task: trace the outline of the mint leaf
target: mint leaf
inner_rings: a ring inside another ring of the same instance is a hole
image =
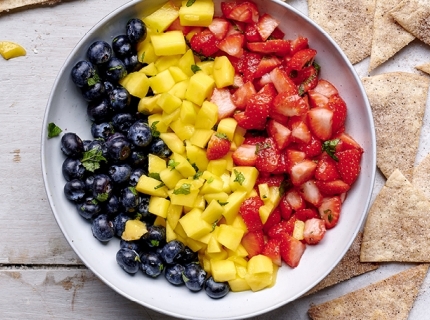
[[[62,129],[58,127],[58,126],[51,122],[51,123],[48,124],[48,139],[59,136],[62,131]]]
[[[195,65],[191,65],[191,69],[193,73],[195,73],[202,70],[201,69],[199,66]]]
[[[103,155],[102,150],[101,150],[97,148],[94,148],[90,150],[83,153],[83,156],[81,160],[82,165],[89,171],[92,172],[100,168],[100,162],[103,161],[107,161],[105,157]]]
[[[179,162],[177,162],[171,159],[171,160],[168,161],[168,167],[172,168],[170,169],[173,170],[177,167],[175,166],[177,166],[181,163]]]
[[[236,177],[234,181],[234,182],[238,182],[241,186],[245,180],[245,176],[240,172],[235,169],[234,172],[234,173],[236,176]]]
[[[151,133],[153,137],[158,137],[160,136],[160,132],[156,129],[158,128],[156,127],[159,122],[160,121],[154,121],[151,125]]]
[[[88,87],[89,86],[93,86],[97,83],[100,82],[100,78],[97,73],[96,75],[95,73],[95,75],[87,80]]]
[[[328,140],[323,142],[322,149],[324,151],[332,158],[336,161],[338,161],[338,159],[335,153],[336,149],[336,147],[340,141],[340,139],[336,139],[332,140]]]
[[[197,0],[188,0],[186,4],[186,7],[188,7],[192,6],[195,2]]]
[[[174,190],[173,193],[173,194],[178,195],[182,194],[185,195],[191,194],[190,193],[191,184],[185,183],[179,188]]]
[[[150,173],[149,172],[148,177],[150,177],[159,181],[161,181],[161,178],[159,173]]]

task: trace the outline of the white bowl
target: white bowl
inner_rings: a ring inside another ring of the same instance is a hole
[[[294,269],[284,266],[280,268],[275,286],[256,293],[251,292],[231,293],[221,300],[210,299],[205,293],[192,293],[184,287],[178,288],[171,285],[162,277],[156,280],[151,279],[139,273],[134,276],[129,275],[120,269],[114,258],[119,247],[118,239],[104,245],[94,238],[91,232],[89,223],[76,213],[76,208],[64,197],[63,188],[65,181],[62,175],[61,167],[64,157],[60,149],[60,138],[47,139],[47,124],[53,122],[66,132],[74,132],[84,139],[90,139],[90,121],[86,115],[86,103],[71,80],[70,71],[74,64],[85,57],[86,48],[95,40],[102,39],[110,42],[113,37],[123,32],[126,23],[130,17],[142,17],[163,4],[163,0],[131,1],[108,15],[88,32],[69,55],[56,80],[47,106],[43,124],[41,157],[44,182],[51,207],[59,226],[73,249],[90,270],[114,290],[131,300],[162,313],[181,318],[206,319],[236,319],[254,316],[270,311],[298,298],[324,278],[337,264],[349,248],[365,219],[369,205],[375,177],[376,163],[375,131],[370,107],[363,87],[353,67],[337,45],[323,30],[301,13],[282,1],[255,0],[261,12],[267,12],[279,20],[287,38],[292,39],[299,35],[307,37],[311,47],[317,50],[317,62],[322,66],[321,77],[330,81],[336,86],[348,106],[347,130],[361,145],[364,149],[361,174],[351,190],[343,206],[341,218],[338,225],[333,229],[328,231],[322,243],[307,248],[298,267]],[[218,10],[221,1],[214,0]]]

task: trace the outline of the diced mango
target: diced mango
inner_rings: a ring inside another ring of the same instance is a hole
[[[172,122],[171,121],[170,127],[180,140],[184,141],[190,139],[193,134],[194,134],[195,128],[192,124],[184,124],[180,118],[175,118],[177,119]]]
[[[166,92],[168,92],[175,84],[176,83],[169,70],[164,70],[156,75],[156,76],[149,78],[149,84],[155,94]]]
[[[191,190],[189,194],[172,194],[174,193],[169,194],[171,201],[172,204],[186,207],[190,205],[190,203],[193,205],[198,195],[198,190]]]
[[[163,159],[153,154],[148,154],[148,172],[151,173],[159,173],[165,169],[166,169],[166,160]]]
[[[201,171],[206,170],[209,161],[206,156],[206,151],[203,149],[195,145],[191,145],[190,143],[186,145],[186,154],[188,159],[190,163],[196,165],[200,172]]]
[[[137,52],[139,62],[147,64],[154,63],[158,58],[158,57],[155,53],[154,48],[148,37],[148,41],[144,41],[138,44],[137,51],[138,49],[138,54]]]
[[[119,81],[120,84],[133,96],[137,97],[142,98],[146,96],[148,92],[150,84],[150,82],[148,78],[144,73],[140,72],[134,72],[130,73]]]
[[[205,148],[207,144],[214,132],[213,130],[209,129],[195,129],[193,136],[189,139],[192,144],[201,148]]]
[[[186,26],[197,26],[206,27],[210,25],[213,19],[214,13],[214,4],[212,0],[197,0],[190,5],[187,5],[188,1],[182,1],[182,5],[179,10],[179,16],[181,25]]]
[[[162,197],[164,198],[168,196],[167,190],[168,191],[167,187],[160,181],[145,175],[142,175],[139,179],[139,180],[135,188],[139,192],[144,193],[148,195]]]
[[[152,114],[161,113],[162,109],[158,106],[157,101],[159,99],[159,95],[156,95],[152,96],[147,96],[140,99],[138,106],[138,110],[140,113],[147,114]],[[166,129],[164,130],[167,130],[167,126]]]
[[[224,192],[218,192],[220,193],[206,194],[205,193],[204,197],[207,203],[209,203],[214,200],[219,202],[221,205],[225,205],[228,199],[228,194]]]
[[[223,282],[235,279],[236,277],[236,267],[233,261],[229,260],[210,260],[211,266],[211,273],[215,281],[219,282]]]
[[[166,216],[169,225],[171,226],[172,230],[174,230],[175,229],[180,218],[182,214],[182,206],[174,205],[175,204],[170,204],[170,205],[167,212],[167,218]]]
[[[259,192],[261,200],[266,201],[269,199],[269,187],[267,183],[262,183],[264,184],[259,184],[258,187]]]
[[[305,224],[304,222],[300,220],[296,220],[294,224],[293,234],[292,235],[295,239],[299,240],[303,240],[304,238],[304,230]]]
[[[128,220],[125,224],[124,232],[122,233],[121,237],[123,240],[130,241],[138,240],[148,231],[145,223],[139,220],[137,220],[131,219],[133,220]]]
[[[151,41],[154,48],[155,54],[159,56],[167,56],[171,55],[186,54],[187,46],[182,32],[176,30],[174,31],[168,31],[161,34],[157,34],[151,35]]]
[[[193,167],[189,161],[183,156],[181,154],[177,153],[174,152],[171,158],[176,163],[175,168],[177,170],[185,177],[191,177],[195,175],[196,173],[195,169]]]
[[[182,56],[178,62],[178,67],[189,77],[191,77],[194,73],[192,69],[192,66],[195,65],[195,60],[193,52],[191,49],[188,49],[186,53],[183,55]]]
[[[180,118],[184,124],[193,124],[196,122],[197,118],[197,113],[198,109],[196,107],[192,102],[183,99],[182,103],[180,115]]]
[[[169,128],[168,127],[162,120],[161,110],[160,109],[160,113],[155,113],[149,116],[148,117],[148,122],[150,127],[156,129],[158,132],[163,133],[167,132]],[[159,97],[159,95],[156,96]]]
[[[177,109],[182,105],[182,100],[175,96],[167,92],[165,92],[160,95],[160,97],[157,102],[158,106],[166,112],[171,113]]]
[[[226,135],[230,141],[233,141],[237,126],[237,121],[233,118],[228,117],[230,118],[225,118],[219,121],[217,128],[217,132],[223,133],[226,134]]]
[[[271,259],[265,255],[260,254],[258,255],[252,256],[248,262],[247,269],[248,273],[250,274],[267,273],[272,274],[273,272],[273,263]]]
[[[244,278],[235,278],[235,279],[228,281],[230,288],[232,292],[240,292],[250,290],[251,288],[248,283]]]
[[[175,234],[174,230],[168,222],[166,225],[166,242],[169,242],[173,240],[177,239],[176,232]]]
[[[178,63],[176,62],[174,66],[169,67],[169,70],[172,75],[174,79],[177,83],[189,79],[189,77],[181,68],[177,66]],[[179,62],[179,59],[178,60]]]
[[[164,31],[169,27],[171,23],[177,19],[179,15],[179,8],[174,5],[170,0],[169,2],[165,3],[162,7],[158,9],[154,12],[143,19],[146,25],[151,31],[160,33]]]
[[[212,200],[209,204],[204,210],[202,214],[202,219],[204,220],[210,224],[212,224],[219,220],[222,216],[224,209],[216,200]]]
[[[216,237],[212,236],[211,236],[207,246],[206,251],[210,253],[217,253],[221,252],[222,248],[222,245],[217,241]]]
[[[260,273],[256,274],[247,274],[245,277],[246,282],[247,282],[253,292],[259,291],[271,285],[272,283],[273,274],[269,273]]]
[[[170,204],[169,200],[165,198],[153,196],[151,196],[148,207],[148,211],[151,213],[163,218],[166,218]]]
[[[166,126],[167,124],[170,128],[170,126],[173,121],[178,118],[180,113],[180,109],[177,109],[169,113],[163,110],[161,120]]]
[[[145,75],[150,76],[155,76],[159,72],[154,62],[151,62],[151,63],[145,66],[141,69],[140,68],[139,72],[143,72]]]
[[[235,251],[238,247],[241,241],[244,234],[244,231],[231,226],[232,225],[222,224],[219,227],[218,235],[217,237],[218,241],[228,249]]]
[[[209,101],[204,101],[201,106],[200,110],[198,111],[197,118],[195,125],[196,129],[202,129],[209,130],[213,128],[217,122],[218,118],[218,106],[215,104]]]
[[[160,138],[164,141],[171,151],[175,153],[182,154],[185,152],[185,147],[182,140],[174,133],[172,132],[166,132],[164,133],[160,133]]]
[[[174,169],[170,168],[167,168],[159,172],[161,181],[170,189],[173,189],[176,185],[183,177],[180,173],[180,172]]]
[[[235,69],[234,68],[229,59],[225,56],[220,56],[215,58],[213,68],[213,75],[215,83],[217,88],[221,88],[229,86],[234,84]]]
[[[211,232],[212,230],[212,226],[201,218],[202,212],[201,210],[195,208],[180,218],[179,222],[182,226],[188,237],[195,239],[198,239]]]
[[[167,56],[161,56],[156,60],[154,64],[158,71],[159,72],[169,69],[169,71],[171,71],[171,67],[176,66],[178,62],[182,55],[169,55]]]
[[[223,215],[225,218],[227,222],[227,224],[231,224],[233,222],[239,211],[240,206],[245,199],[246,197],[246,191],[235,191],[229,195],[228,200],[227,198],[227,203],[224,207],[224,211]]]
[[[175,84],[168,92],[173,95],[177,97],[182,100],[186,99],[185,98],[185,94],[189,83],[189,79],[182,81],[175,83]],[[169,70],[170,72],[170,69]],[[173,78],[173,75],[172,76]]]
[[[201,61],[196,64],[199,69],[201,70],[198,70],[204,73],[209,76],[213,74],[214,66],[214,61]]]
[[[205,100],[210,97],[212,93],[215,86],[215,83],[212,77],[209,76],[202,72],[198,72],[191,76],[188,88],[185,95],[186,99],[200,106],[202,105]]]
[[[230,186],[233,191],[238,190],[243,190],[247,192],[251,191],[253,189],[259,173],[255,167],[238,166],[233,168],[232,173],[230,179]]]
[[[0,41],[0,55],[4,57],[3,58],[7,60],[21,56],[25,56],[26,55],[26,51],[24,47],[23,47],[17,43],[9,41]]]

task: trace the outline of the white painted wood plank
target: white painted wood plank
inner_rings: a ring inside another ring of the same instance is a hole
[[[1,1],[0,2],[0,12],[19,8],[30,7],[30,6],[46,4],[52,5],[57,3],[61,1],[62,0],[3,0]]]

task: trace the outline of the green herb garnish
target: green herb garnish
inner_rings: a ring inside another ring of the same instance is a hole
[[[58,126],[51,122],[51,123],[48,124],[48,139],[59,136],[62,131],[62,129],[58,127]]]
[[[191,184],[185,183],[179,188],[174,190],[173,193],[173,194],[178,195],[182,194],[185,195],[191,194],[190,193]]]
[[[197,0],[188,0],[186,4],[186,7],[188,7],[192,6],[195,2]]]
[[[201,69],[199,66],[195,65],[191,65],[191,69],[193,73],[195,73],[202,70]]]
[[[97,83],[100,82],[100,76],[99,78],[98,74],[94,74],[94,76],[88,79],[87,82],[88,86],[93,86]]]
[[[323,142],[322,149],[324,151],[332,158],[336,161],[338,161],[338,159],[335,153],[336,149],[336,147],[340,141],[340,139],[336,139],[332,140],[328,140]]]
[[[100,168],[100,162],[103,161],[107,161],[105,157],[103,155],[103,151],[98,148],[94,148],[92,149],[87,151],[83,153],[83,156],[81,160],[82,165],[89,171],[92,172]]]
[[[151,133],[153,137],[158,137],[160,136],[160,132],[156,129],[158,128],[156,127],[159,122],[160,121],[154,121],[151,125]]]
[[[159,181],[161,181],[160,174],[158,173],[150,173],[149,172],[148,177],[150,177]]]
[[[238,182],[241,186],[245,180],[245,176],[240,172],[235,169],[234,172],[235,176],[236,176],[234,180],[234,182]]]
[[[172,168],[170,169],[173,170],[181,163],[179,162],[177,162],[171,159],[171,160],[168,161],[168,167]]]

